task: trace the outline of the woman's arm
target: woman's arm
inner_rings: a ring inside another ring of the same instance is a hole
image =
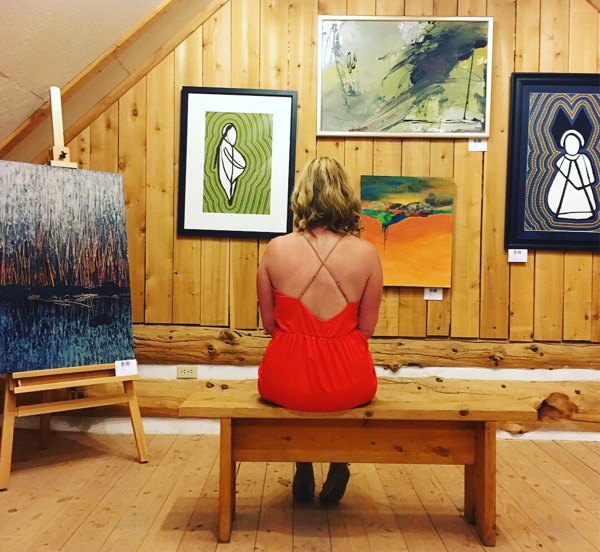
[[[263,325],[268,334],[272,335],[276,325],[274,314],[274,299],[271,280],[268,273],[269,249],[268,245],[258,268],[257,275],[257,293],[260,313]]]
[[[374,247],[370,247],[365,265],[369,267],[369,274],[365,288],[362,295],[359,307],[359,319],[358,328],[368,340],[372,336],[376,326],[379,314],[379,310],[382,298],[383,286],[383,274],[381,262],[378,253]]]

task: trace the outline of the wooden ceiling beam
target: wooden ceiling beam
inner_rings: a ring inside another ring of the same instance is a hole
[[[61,90],[63,117],[66,144],[74,138],[131,87],[141,79],[229,0],[167,0],[137,27],[90,65]],[[0,159],[39,163],[46,162],[52,142],[52,133],[49,100],[0,144]]]

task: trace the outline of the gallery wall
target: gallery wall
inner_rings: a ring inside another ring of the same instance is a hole
[[[122,173],[125,187],[133,314],[137,332],[156,324],[221,329],[255,330],[260,327],[254,281],[258,262],[266,244],[264,240],[176,236],[180,95],[181,86],[198,86],[298,90],[297,172],[315,155],[332,155],[344,163],[358,191],[361,175],[389,175],[451,177],[456,181],[452,288],[444,290],[443,301],[424,301],[422,288],[385,288],[376,337],[416,339],[426,352],[431,338],[490,343],[549,342],[567,347],[600,343],[600,252],[529,251],[528,263],[509,264],[504,246],[505,205],[509,123],[510,76],[513,71],[598,73],[600,67],[599,12],[585,0],[304,0],[295,1],[229,0],[107,109],[68,144],[79,168]],[[491,129],[486,152],[468,151],[468,139],[316,138],[317,16],[323,15],[491,16],[494,21],[492,68]]]

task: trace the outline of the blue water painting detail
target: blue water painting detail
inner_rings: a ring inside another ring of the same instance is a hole
[[[0,373],[111,363],[121,360],[134,358],[132,319],[122,179],[121,175],[0,161]]]

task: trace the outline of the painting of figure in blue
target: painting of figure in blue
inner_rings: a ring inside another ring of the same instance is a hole
[[[595,168],[590,156],[585,151],[593,127],[584,109],[580,109],[572,125],[563,109],[559,109],[553,127],[557,147],[561,150],[561,154],[554,163],[556,171],[549,187],[547,197],[548,207],[556,219],[582,220],[593,219],[598,208],[594,187],[597,181]]]
[[[124,201],[121,175],[4,161],[0,161],[0,373],[102,364],[134,358]]]
[[[528,232],[587,232],[594,234],[600,232],[600,208],[598,194],[598,173],[600,166],[600,94],[577,94],[537,92],[530,95],[525,193],[523,220],[524,230]]]

